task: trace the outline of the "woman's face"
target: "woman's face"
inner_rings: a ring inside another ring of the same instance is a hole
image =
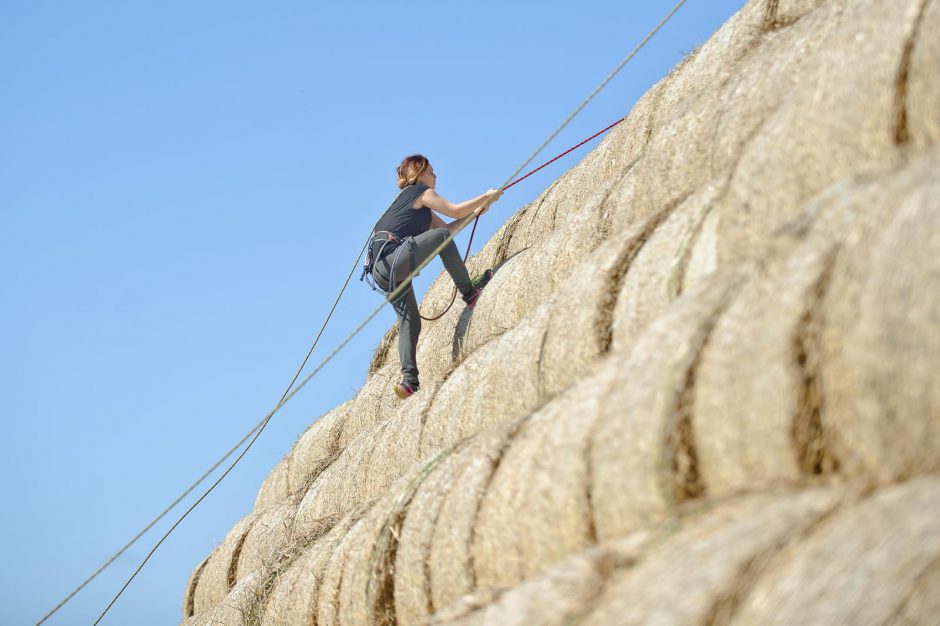
[[[428,188],[434,189],[436,185],[437,178],[432,166],[429,163],[427,168],[418,179],[418,182],[425,184]]]

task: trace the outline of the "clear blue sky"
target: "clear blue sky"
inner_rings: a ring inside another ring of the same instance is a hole
[[[0,442],[3,505],[0,624],[32,624],[157,514],[271,408],[302,358],[372,223],[396,193],[393,169],[403,155],[419,151],[431,157],[443,196],[460,201],[501,183],[666,13],[674,1],[380,2],[62,2],[10,0],[0,4],[0,403],[4,432]],[[360,387],[373,348],[395,317],[388,309],[278,416],[243,462],[165,544],[108,616],[105,624],[171,624],[180,621],[183,588],[192,569],[250,509],[262,480],[308,424]],[[742,0],[693,0],[546,151],[543,161],[624,115],[635,100],[740,7]],[[54,618],[52,624],[90,624],[170,523],[168,518]],[[585,154],[588,147],[508,192],[482,222],[477,250],[501,222]],[[316,362],[380,302],[367,288],[355,282],[314,358]],[[419,281],[420,292],[441,269],[436,261]]]

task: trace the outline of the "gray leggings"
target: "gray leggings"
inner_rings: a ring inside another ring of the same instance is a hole
[[[399,354],[403,381],[416,388],[419,382],[416,358],[416,347],[421,328],[421,320],[413,287],[410,285],[392,304],[400,322],[399,337]],[[414,237],[406,237],[400,245],[403,246],[395,271],[395,280],[396,284],[405,278],[436,249],[442,244],[449,234],[446,228],[438,228],[429,230]],[[453,240],[440,253],[443,264],[461,294],[466,295],[472,290],[471,282],[465,265]],[[395,250],[380,261],[376,262],[374,276],[380,288],[387,289],[391,262],[399,250]]]

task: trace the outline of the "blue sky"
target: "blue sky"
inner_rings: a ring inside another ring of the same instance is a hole
[[[440,194],[458,202],[500,184],[624,57],[673,5],[673,1],[361,3],[274,2],[61,2],[10,0],[0,4],[0,254],[0,408],[5,432],[0,441],[0,467],[4,488],[0,551],[4,558],[0,624],[32,624],[136,533],[257,422],[276,402],[305,353],[372,224],[396,193],[393,169],[404,155],[422,151],[434,163]],[[389,308],[280,413],[242,463],[169,539],[105,619],[106,624],[169,624],[179,622],[185,582],[194,567],[250,509],[262,480],[310,422],[354,393],[363,382],[371,352],[395,317]],[[693,0],[535,162],[546,160],[626,114],[634,101],[741,6],[742,0]],[[48,623],[91,624],[172,520],[166,519]],[[585,155],[593,143],[509,191],[481,221],[476,250],[509,216]],[[313,359],[316,363],[378,304],[379,298],[358,282],[353,284]],[[436,261],[417,282],[420,293],[441,269]]]

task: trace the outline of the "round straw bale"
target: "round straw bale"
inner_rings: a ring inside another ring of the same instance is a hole
[[[520,214],[507,250],[508,255],[511,256],[548,238],[554,230],[558,205],[554,199],[572,190],[570,184],[563,175],[554,181],[534,200],[520,210]]]
[[[375,349],[366,376],[370,376],[392,361],[398,361],[398,355],[397,350],[398,340],[399,324],[397,320],[383,336],[379,343]]]
[[[239,581],[250,573],[263,567],[272,568],[283,551],[291,542],[293,535],[293,521],[297,511],[299,498],[295,497],[258,513],[257,517],[245,537],[236,563],[235,580]]]
[[[606,237],[609,205],[607,198],[611,185],[605,182],[596,186],[593,195],[588,197],[584,206],[558,217],[558,223],[548,238],[533,243],[524,255],[520,255],[519,262],[502,268],[480,298],[467,327],[466,333],[459,345],[459,351],[464,356],[471,354],[480,347],[514,326],[537,306],[552,296],[560,286],[570,279],[572,270]]]
[[[616,349],[631,346],[641,331],[679,296],[682,282],[682,276],[687,258],[703,220],[722,189],[719,184],[707,184],[680,204],[651,232],[631,263],[621,284],[613,316],[613,344]]]
[[[452,307],[438,320],[423,323],[416,353],[422,385],[432,384],[442,381],[462,358],[464,351],[462,347],[468,329],[473,320],[487,320],[490,315],[488,311],[493,307],[483,303],[501,290],[497,285],[508,276],[504,272],[512,269],[516,264],[514,259],[502,266],[486,260],[497,256],[501,253],[494,249],[493,242],[499,243],[496,233],[479,256],[484,260],[478,262],[475,256],[473,263],[468,264],[471,275],[492,267],[499,270],[473,309],[468,309],[459,297]],[[450,297],[449,291],[446,301],[426,306],[422,302],[422,309],[426,314],[431,313],[436,314],[443,310]],[[499,328],[487,338],[491,338],[501,333],[506,328]],[[452,282],[446,274],[441,276],[452,286]]]
[[[241,581],[217,604],[211,607],[204,612],[198,613],[185,621],[185,626],[248,626],[256,623],[257,611],[259,610],[258,603],[263,578],[263,574],[259,571],[253,573]]]
[[[363,491],[360,486],[364,484],[370,447],[373,443],[373,430],[362,434],[346,447],[334,462],[327,467],[317,478],[303,496],[298,508],[295,521],[299,533],[319,527],[324,520],[343,514],[351,510],[363,501]]]
[[[819,380],[819,308],[836,250],[858,216],[876,195],[870,184],[860,189],[849,184],[837,184],[808,207],[805,222],[778,236],[773,245],[778,249],[751,278],[717,323],[702,354],[696,377],[693,412],[695,441],[698,447],[699,472],[711,496],[717,497],[778,482],[794,482],[806,475],[825,473],[836,468],[822,436],[820,417],[822,402]]]
[[[435,525],[445,498],[468,461],[473,448],[463,445],[439,461],[418,487],[412,499],[402,526],[394,564],[395,579],[394,583],[395,611],[398,625],[406,626],[422,623],[434,610],[431,595],[429,568],[429,560]]]
[[[717,244],[719,212],[713,208],[705,216],[688,254],[688,258],[680,286],[682,292],[688,291],[701,283],[718,269],[717,254]]]
[[[940,1],[931,0],[924,5],[920,23],[914,37],[909,42],[909,71],[906,85],[903,122],[907,130],[902,130],[901,141],[909,137],[920,148],[940,143]]]
[[[501,461],[480,503],[474,530],[473,560],[479,587],[511,586],[523,579],[539,573],[552,564],[595,543],[590,498],[590,473],[585,452],[593,426],[611,386],[623,382],[624,355],[616,355],[603,361],[597,373],[580,381],[578,386],[559,396],[528,417],[503,454]]]
[[[901,626],[914,626],[927,623],[940,614],[940,560],[936,560],[920,577],[896,614],[891,619],[889,623]]]
[[[261,510],[274,506],[284,500],[290,493],[289,488],[288,477],[290,461],[290,453],[277,463],[275,467],[264,480],[256,498],[254,506],[254,510]]]
[[[203,613],[221,601],[228,595],[236,581],[236,568],[242,545],[252,525],[258,518],[257,514],[250,514],[237,523],[228,533],[220,546],[212,552],[197,582],[193,603],[194,614]]]
[[[369,442],[366,446],[368,453],[364,461],[365,467],[364,477],[360,485],[363,501],[381,495],[387,487],[423,458],[419,451],[421,433],[426,414],[432,400],[436,394],[436,390],[433,386],[423,386],[420,393],[399,404],[395,411],[383,425],[367,436]]]
[[[394,582],[395,560],[402,523],[417,488],[452,451],[448,450],[412,467],[407,473],[393,483],[366,513],[355,532],[356,538],[351,545],[344,569],[339,596],[339,619],[342,624],[368,625],[373,624],[389,625],[396,624],[394,594]]]
[[[940,180],[935,176],[940,166],[940,150],[935,150],[905,167],[887,187],[895,189],[894,199],[870,206],[861,232],[855,233],[836,262],[824,306],[822,378],[826,399],[824,421],[843,474],[887,481],[939,468],[940,462],[940,387],[936,384],[940,363],[940,275],[936,267],[940,250]]]
[[[676,204],[713,178],[728,176],[727,168],[714,169],[711,156],[715,142],[715,131],[723,106],[720,96],[726,82],[737,72],[740,58],[759,44],[765,10],[761,3],[751,2],[732,17],[699,49],[688,56],[666,79],[658,103],[650,140],[643,157],[632,170],[627,185],[614,194],[619,206],[628,207],[630,212],[644,216],[653,211]],[[615,231],[627,225],[620,219],[614,219]],[[753,119],[743,116],[739,124],[753,123]]]
[[[306,490],[314,479],[337,457],[340,451],[338,447],[339,436],[353,403],[351,399],[334,408],[316,420],[301,436],[291,451],[288,475],[289,493],[295,493]]]
[[[195,595],[198,582],[211,556],[207,556],[203,560],[190,576],[185,590],[183,602],[183,620],[195,614]]]
[[[930,574],[940,558],[940,523],[936,514],[940,507],[940,479],[935,475],[884,488],[868,499],[854,506],[845,507],[823,523],[808,538],[785,551],[766,575],[759,579],[734,615],[733,624],[880,624],[889,623]],[[936,623],[937,613],[916,615],[913,623]],[[907,607],[918,610],[913,603]]]
[[[544,304],[510,331],[476,351],[451,374],[431,402],[421,436],[421,456],[426,457],[492,425],[505,422],[530,412],[538,405],[541,396],[539,390],[539,354],[550,307]],[[510,360],[504,355],[513,355]]]
[[[765,493],[729,501],[700,516],[683,520],[677,532],[649,551],[635,567],[613,573],[593,609],[580,623],[590,626],[614,624],[708,624],[714,616],[719,618],[768,566],[783,548],[814,527],[840,503],[842,492],[827,487],[793,492]],[[833,623],[792,621],[791,623]]]
[[[468,459],[455,483],[457,487],[448,492],[440,510],[433,534],[429,563],[432,606],[437,607],[446,607],[461,596],[474,590],[476,586],[471,554],[473,531],[479,503],[507,444],[512,438],[525,418],[519,418],[510,423],[490,429],[472,438],[467,444]]]
[[[342,426],[337,443],[338,449],[342,450],[355,438],[362,432],[371,428],[380,423],[393,409],[398,400],[393,391],[393,387],[401,378],[398,363],[388,363],[377,372],[371,375],[352,401],[348,413],[342,420]]]
[[[357,519],[350,527],[333,549],[324,569],[324,574],[321,579],[316,601],[316,608],[315,619],[310,621],[318,626],[342,626],[339,613],[340,593],[345,565],[350,553],[358,542],[362,540],[361,528],[364,523],[363,519]]]
[[[552,302],[541,354],[541,379],[544,396],[550,397],[565,388],[586,371],[599,356],[609,350],[611,341],[611,329],[616,295],[623,277],[636,255],[650,235],[668,215],[669,211],[660,211],[630,227],[624,232],[603,243],[572,272],[573,279],[562,285]],[[570,306],[576,302],[581,306]]]
[[[558,564],[542,575],[523,582],[511,588],[494,590],[487,588],[465,597],[432,617],[428,626],[470,626],[476,624],[483,626],[495,625],[504,626],[561,626],[569,624],[597,597],[611,571],[619,567],[628,567],[640,557],[653,538],[651,533],[641,532],[585,551]]]
[[[326,566],[337,546],[354,522],[355,518],[354,514],[348,514],[342,519],[325,535],[321,537],[305,548],[300,556],[293,561],[276,579],[268,597],[261,622],[261,626],[280,626],[284,624],[311,624],[315,618],[320,586],[326,573]]]
[[[733,73],[717,93],[719,104],[713,135],[697,138],[707,142],[705,148],[709,153],[709,168],[715,175],[730,176],[748,142],[778,107],[789,91],[797,87],[807,71],[807,64],[819,63],[812,51],[837,25],[841,2],[829,2],[826,7],[787,27],[782,29],[821,0],[797,0],[789,2],[777,0],[765,0],[764,31],[757,46],[737,63]]]
[[[602,542],[673,514],[675,503],[701,495],[702,489],[697,473],[695,445],[688,412],[697,358],[715,320],[732,299],[742,279],[736,272],[719,272],[699,287],[676,300],[637,340],[623,369],[623,383],[613,387],[604,401],[589,453],[592,470],[591,495],[597,536]]]
[[[670,73],[664,83],[658,102],[652,128],[653,134],[657,133],[665,123],[688,110],[696,109],[703,94],[708,94],[729,79],[736,68],[736,61],[753,50],[760,42],[765,11],[764,1],[749,1],[732,16],[701,46],[685,57]]]
[[[425,388],[422,392],[397,406],[395,412],[377,427],[362,433],[345,448],[339,456],[318,478],[307,492],[298,510],[297,523],[303,528],[320,520],[345,513],[361,503],[381,495],[387,486],[399,477],[419,459],[418,446],[422,424],[429,399],[433,397],[434,390]]]
[[[899,0],[895,2],[862,1],[826,4],[824,9],[839,14],[834,28],[814,43],[812,57],[803,67],[801,80],[780,101],[779,107],[749,142],[737,164],[721,213],[719,237],[719,259],[722,264],[756,254],[767,236],[800,211],[805,201],[837,180],[899,162],[901,155],[896,146],[897,98],[897,77],[906,44],[912,33],[922,0]]]
[[[829,0],[767,0],[768,12],[768,17],[766,21],[770,28],[781,28],[792,24],[813,11],[821,5],[825,4]]]

